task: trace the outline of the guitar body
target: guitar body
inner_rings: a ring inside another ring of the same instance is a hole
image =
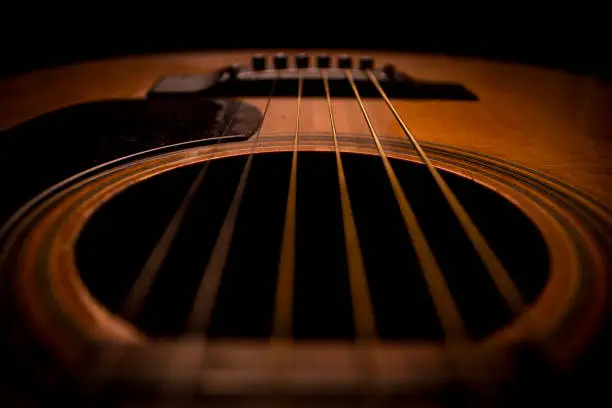
[[[292,167],[292,152],[297,151],[297,232],[308,230],[308,253],[295,275],[295,296],[316,298],[322,289],[321,302],[331,306],[340,295],[325,292],[326,276],[316,269],[333,271],[338,254],[344,257],[343,228],[327,230],[325,226],[342,219],[328,99],[324,93],[297,97],[288,92],[281,95],[191,95],[156,97],[150,93],[161,78],[214,72],[231,64],[250,65],[253,52],[219,52],[131,57],[59,67],[0,80],[0,118],[3,196],[3,291],[12,288],[4,300],[5,356],[15,355],[6,370],[18,370],[20,353],[30,354],[31,361],[5,393],[19,402],[29,381],[58,398],[86,394],[73,391],[73,384],[52,392],[56,384],[87,377],[87,392],[100,392],[104,369],[118,355],[130,355],[114,368],[121,395],[203,395],[223,404],[226,398],[329,398],[337,402],[369,397],[385,405],[396,398],[438,398],[459,382],[485,377],[520,383],[502,398],[559,388],[560,374],[583,393],[589,377],[609,360],[605,349],[612,241],[612,193],[611,86],[591,77],[534,67],[459,57],[390,53],[372,53],[375,62],[393,64],[396,70],[419,80],[460,84],[477,98],[390,98],[395,110],[453,189],[509,270],[540,278],[516,278],[527,305],[519,314],[472,330],[466,315],[468,330],[476,345],[459,344],[456,358],[444,329],[433,329],[421,336],[397,327],[410,326],[412,311],[377,299],[400,296],[401,289],[371,289],[377,315],[380,335],[361,344],[359,331],[332,322],[333,311],[310,300],[294,315],[297,340],[275,339],[270,321],[240,335],[212,319],[210,341],[156,323],[155,313],[164,314],[165,303],[137,322],[121,315],[119,304],[130,290],[104,295],[124,283],[102,283],[104,274],[121,273],[123,255],[136,277],[145,258],[130,264],[127,253],[152,249],[155,240],[139,245],[128,224],[141,213],[140,233],[157,237],[164,229],[149,229],[147,219],[157,219],[156,196],[142,191],[137,205],[116,204],[135,211],[101,221],[95,216],[136,187],[210,161],[229,164],[215,173],[219,185],[208,186],[212,198],[225,197],[219,207],[205,207],[220,214],[206,245],[212,248],[241,173],[242,160],[254,154],[251,181],[269,201],[245,197],[255,223],[240,244],[245,252],[229,259],[252,259],[252,265],[227,262],[230,270],[250,269],[253,275],[273,268],[271,282],[275,282]],[[374,128],[410,199],[414,195],[416,213],[451,211],[426,199],[418,205],[419,190],[429,179],[417,150],[383,98],[368,94],[361,101],[349,93],[330,98],[339,150],[343,157],[367,270],[378,261],[381,271],[404,268],[397,260],[409,256],[397,244],[402,217],[394,219],[382,205],[358,204],[375,202],[378,195],[359,185],[386,185],[387,181],[372,134]],[[115,159],[117,165],[101,168],[51,192],[20,213],[28,201],[59,182]],[[471,266],[457,269],[453,278],[466,299],[482,287],[469,285]],[[182,196],[190,189],[182,176],[148,188]],[[520,368],[517,350],[533,346],[547,363]],[[227,298],[257,310],[259,299],[242,289]],[[473,303],[461,312],[487,315],[488,298],[474,295]],[[275,283],[266,286],[249,277],[243,284],[273,300]],[[256,260],[266,242],[276,251],[272,262]],[[206,225],[207,220],[188,218],[193,235]],[[486,359],[489,374],[465,368]],[[216,142],[189,143],[220,135],[238,137]],[[168,215],[181,205],[181,199],[168,200]],[[122,248],[105,245],[123,234]],[[360,227],[359,216],[369,218],[372,226]],[[442,224],[429,229],[451,236]],[[308,268],[317,279],[300,278]],[[432,306],[431,320],[443,316]],[[453,249],[452,241],[435,246]],[[368,183],[370,167],[378,173]],[[311,322],[298,327],[299,315],[306,320]],[[439,261],[443,269],[456,261]],[[326,214],[337,206],[337,215]]]

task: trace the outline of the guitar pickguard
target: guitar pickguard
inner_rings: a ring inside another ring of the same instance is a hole
[[[254,133],[260,124],[261,112],[253,106],[230,99],[191,98],[110,100],[80,104],[57,110],[29,120],[0,134],[0,183],[3,193],[0,202],[0,225],[25,202],[52,185],[80,172],[109,161],[132,154],[155,148],[193,140],[205,139],[225,135],[242,135],[238,138],[227,139],[228,142],[246,139]]]

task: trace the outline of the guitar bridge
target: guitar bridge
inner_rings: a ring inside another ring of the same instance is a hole
[[[353,68],[352,59],[347,56],[338,57],[336,67],[331,67],[330,58],[326,56],[319,56],[315,67],[309,66],[309,58],[302,54],[295,57],[295,66],[289,67],[287,57],[282,54],[274,56],[274,65],[269,67],[265,63],[265,57],[259,55],[254,56],[251,66],[234,65],[209,73],[161,77],[148,92],[148,97],[175,97],[188,96],[211,97],[263,97],[274,96],[297,97],[299,76],[303,78],[303,97],[325,97],[322,75],[323,71],[327,73],[332,97],[350,98],[355,96],[345,74],[347,70],[351,71],[361,96],[368,98],[379,98],[380,94],[367,75],[367,71],[371,70],[388,96],[395,99],[421,99],[474,101],[479,99],[475,94],[459,83],[426,81],[417,79],[397,70],[391,64],[380,68],[374,68],[372,59],[362,58],[358,68]]]

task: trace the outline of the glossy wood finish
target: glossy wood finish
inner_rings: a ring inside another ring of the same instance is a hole
[[[401,115],[419,140],[457,147],[529,167],[574,185],[606,204],[612,204],[612,192],[607,186],[612,180],[612,164],[608,159],[612,144],[606,107],[612,100],[612,88],[593,79],[538,68],[509,65],[485,61],[420,55],[373,54],[379,63],[393,63],[402,71],[422,79],[460,82],[479,96],[479,102],[394,101]],[[83,102],[113,98],[141,98],[157,78],[164,75],[209,71],[234,62],[248,63],[251,52],[241,53],[155,56],[119,59],[57,68],[0,80],[0,129],[5,129],[48,111]],[[291,135],[295,133],[297,98],[275,98],[271,102],[260,136],[272,142],[278,134]],[[368,129],[356,99],[333,99],[333,107],[337,131],[342,134],[357,133],[367,137]],[[331,134],[327,103],[324,99],[305,98],[301,105],[300,133]],[[414,354],[398,353],[392,350],[380,357],[381,367],[389,368],[403,356],[410,360],[404,367],[416,367],[417,357],[428,360],[434,382],[446,376],[448,367],[441,363],[441,356],[418,349]],[[379,134],[401,139],[406,138],[383,100],[366,99],[366,107]],[[574,264],[572,249],[566,250],[562,231],[542,220],[550,215],[543,210],[538,225],[546,235],[558,268]],[[65,298],[77,299],[86,292],[80,281],[75,283],[75,274],[65,275],[70,258],[55,274],[70,279],[54,288]],[[24,308],[32,307],[30,299],[39,299],[34,281],[26,276],[23,280]],[[406,373],[398,368],[398,373],[389,373],[389,377],[420,387],[416,369],[406,368]],[[68,360],[78,360],[77,348],[69,349],[66,338],[46,336],[57,348],[66,352]],[[559,279],[549,282],[549,292],[571,292],[572,279]],[[46,335],[56,332],[53,323],[42,314],[31,312]],[[532,332],[533,326],[516,330],[502,332],[499,338],[513,339]],[[142,375],[154,376],[155,370],[143,363],[130,365]],[[69,308],[85,320],[90,318],[85,306]],[[339,357],[338,350],[330,350],[330,355],[314,360],[325,363]],[[277,384],[288,380],[273,370],[270,383]],[[229,344],[230,353],[218,355],[231,360],[240,345]],[[121,326],[121,336],[139,338],[130,328]],[[248,99],[263,110],[267,102],[265,98]],[[507,196],[520,203],[520,194],[508,187]],[[602,284],[595,299],[599,313],[604,289]],[[179,343],[174,351],[187,360],[192,353],[181,353]],[[520,207],[536,218],[537,210],[529,211],[527,202]],[[541,307],[540,316],[548,317],[556,315]],[[539,330],[547,318],[534,318]],[[592,258],[598,263],[601,253],[594,249]],[[549,301],[550,311],[561,304],[555,301]],[[344,151],[360,150],[351,148],[350,141],[344,145]],[[314,149],[330,151],[328,143]],[[346,370],[349,376],[360,372],[354,368]],[[32,263],[33,256],[24,258],[24,264]],[[249,368],[259,367],[258,359],[251,366],[246,358]],[[584,326],[596,325],[585,318]],[[111,317],[100,315],[96,319],[103,320]],[[500,192],[504,187],[492,185]],[[325,349],[314,350],[325,355]],[[79,222],[87,217],[77,216]],[[603,271],[603,266],[592,269]],[[578,276],[567,273],[565,277]]]
[[[577,186],[607,203],[612,203],[612,189],[607,188],[612,180],[612,162],[608,159],[612,151],[611,118],[607,109],[612,102],[612,86],[594,78],[534,67],[455,57],[381,53],[373,53],[377,63],[393,63],[402,71],[422,79],[460,82],[479,96],[480,102],[422,101],[396,102],[398,110],[418,139],[461,147],[526,165]],[[45,112],[82,102],[104,99],[142,97],[154,81],[161,75],[204,72],[235,62],[247,64],[253,52],[243,52],[144,56],[86,63],[25,74],[0,80],[0,129],[4,129]],[[264,133],[282,132],[293,133],[295,129],[296,98],[281,98],[273,101],[264,128]],[[356,101],[335,99],[334,110],[339,133],[352,132],[367,133],[367,128]],[[305,99],[302,108],[301,131],[330,132],[326,100]],[[366,105],[380,135],[404,136],[382,100],[368,99]],[[265,99],[250,100],[263,108]]]
[[[105,367],[109,361],[120,361],[105,381],[146,380],[150,391],[179,385],[191,389],[198,389],[206,395],[239,395],[252,392],[254,387],[263,392],[286,392],[298,394],[336,393],[358,394],[365,388],[379,395],[396,392],[403,395],[436,392],[437,388],[471,371],[460,354],[452,353],[453,348],[442,344],[403,342],[362,343],[360,348],[351,342],[330,342],[206,341],[191,335],[171,341],[149,339],[129,323],[112,314],[93,299],[79,278],[74,256],[74,243],[83,225],[98,207],[120,191],[144,178],[181,166],[216,157],[249,153],[253,146],[251,140],[234,144],[196,148],[147,159],[105,173],[44,203],[50,204],[57,199],[59,204],[40,209],[41,216],[29,217],[31,224],[23,227],[25,243],[16,245],[17,269],[16,288],[28,321],[40,342],[52,349],[68,368],[90,372],[92,367]],[[524,343],[541,342],[556,364],[571,363],[588,343],[599,321],[605,295],[605,250],[594,240],[587,223],[578,218],[572,198],[560,199],[553,194],[564,186],[541,187],[547,183],[537,174],[531,174],[531,181],[542,181],[540,188],[530,189],[531,183],[518,180],[506,164],[498,174],[494,169],[499,163],[485,160],[475,165],[467,154],[464,159],[448,156],[453,151],[426,146],[435,164],[449,171],[470,175],[514,202],[536,221],[551,249],[550,279],[538,300],[513,323],[481,342],[474,343],[475,349],[464,351],[471,362],[483,359],[496,366],[493,372],[506,375],[504,359]],[[342,150],[377,155],[367,136],[342,138]],[[292,151],[292,136],[269,137],[257,147],[257,153],[269,151]],[[302,150],[331,151],[332,141],[319,136],[303,136]],[[417,160],[413,150],[404,148],[408,143],[395,142],[385,148],[391,157]],[[583,239],[573,238],[566,227],[572,223],[582,231]],[[357,363],[362,358],[374,365],[373,371],[365,370]],[[188,358],[194,355],[203,355],[200,365]],[[89,353],[92,339],[97,345],[96,353]],[[233,369],[250,375],[226,374]],[[516,168],[516,174],[527,176],[528,172]],[[39,280],[45,276],[49,285],[41,285]],[[171,363],[177,366],[170,371],[165,368]],[[459,374],[450,367],[460,367]]]

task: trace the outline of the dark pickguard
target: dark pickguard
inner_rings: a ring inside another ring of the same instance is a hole
[[[203,139],[219,136],[240,134],[247,138],[254,133],[260,123],[261,113],[256,107],[230,99],[191,98],[112,100],[81,104],[54,111],[27,121],[0,134],[0,184],[2,191],[0,205],[0,226],[25,202],[52,185],[80,172],[105,162],[131,154],[154,148],[192,140]],[[241,139],[228,139],[234,141]]]
[[[4,195],[0,203],[0,226],[25,202],[50,186],[82,171],[111,160],[158,147],[219,136],[241,134],[247,138],[255,132],[261,121],[261,114],[258,109],[247,104],[238,109],[241,104],[232,98],[240,96],[268,96],[273,90],[274,96],[297,96],[298,78],[303,79],[303,96],[325,97],[325,91],[320,70],[313,68],[299,70],[291,68],[259,70],[246,67],[230,66],[214,72],[161,78],[149,91],[146,99],[100,101],[72,106],[39,116],[0,134],[0,184]],[[371,71],[387,94],[391,98],[477,101],[478,97],[461,84],[418,80],[387,65]],[[355,97],[343,68],[331,68],[326,71],[329,79],[330,94],[335,97]],[[381,97],[363,69],[351,69],[357,87],[363,97]],[[236,111],[238,116],[230,120]]]

